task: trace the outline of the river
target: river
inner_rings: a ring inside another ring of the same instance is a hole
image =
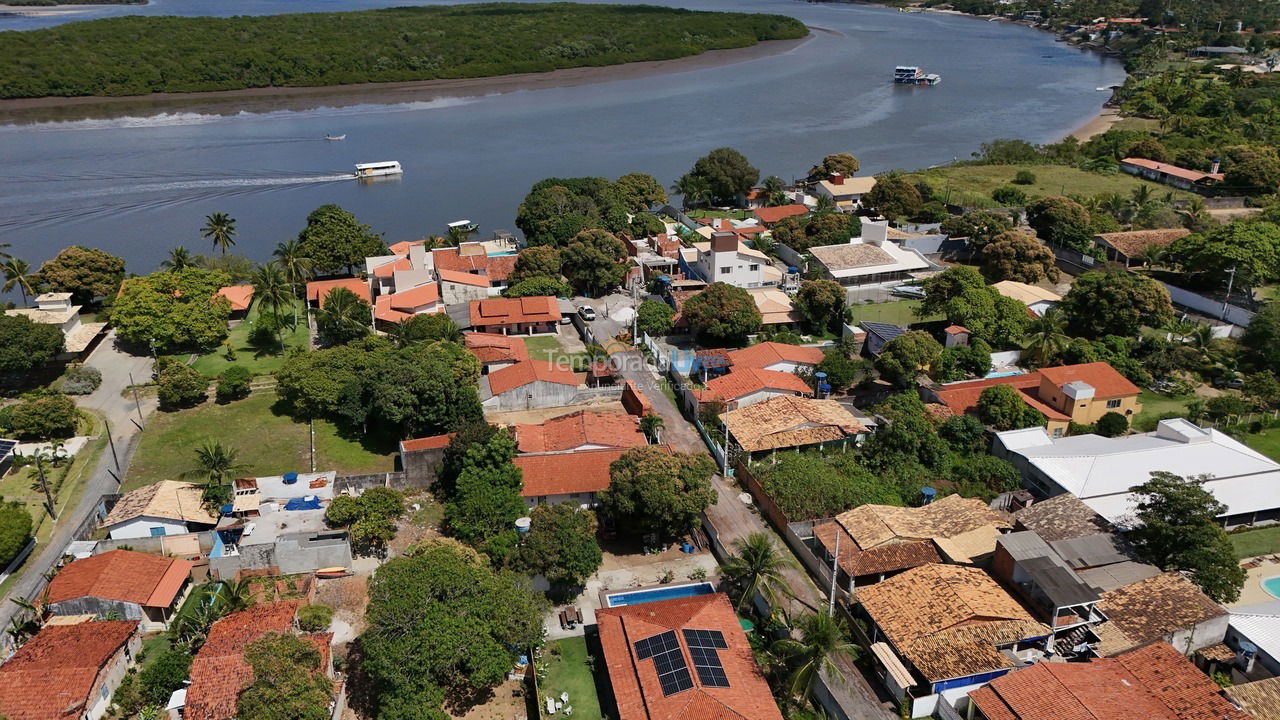
[[[927,166],[969,156],[983,141],[1008,136],[1042,143],[1058,139],[1095,116],[1107,96],[1095,88],[1123,82],[1120,63],[1055,42],[1053,36],[1024,27],[944,14],[910,14],[864,5],[802,3],[791,0],[667,0],[672,6],[786,13],[825,31],[781,54],[715,67],[601,83],[412,102],[284,110],[256,103],[254,111],[217,113],[156,109],[123,116],[0,124],[0,240],[34,267],[69,244],[99,247],[125,258],[129,272],[149,273],[175,244],[209,253],[198,232],[205,215],[222,210],[238,220],[237,252],[263,261],[278,242],[297,234],[310,210],[324,203],[339,203],[393,242],[441,232],[446,222],[465,218],[480,223],[482,233],[512,227],[516,208],[531,184],[544,177],[650,173],[668,185],[708,149],[736,146],[764,173],[791,179],[829,152],[852,151],[862,162],[862,173]],[[146,6],[109,6],[67,16],[0,18],[0,29],[28,29],[57,22],[131,13],[201,15],[260,14],[301,10],[301,0],[161,0]],[[402,178],[366,184],[344,179],[355,162],[399,160],[406,170]],[[895,87],[888,81],[894,64],[915,64],[944,77],[936,87]],[[304,7],[329,11],[407,4],[404,0],[323,0]],[[346,133],[344,142],[325,142],[325,133]]]

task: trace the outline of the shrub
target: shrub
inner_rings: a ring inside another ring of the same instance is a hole
[[[194,405],[204,401],[207,397],[208,382],[200,373],[184,363],[164,357],[157,365],[158,373],[158,396],[161,407],[174,408]]]
[[[69,395],[86,395],[92,393],[101,385],[102,377],[101,371],[94,367],[81,365],[74,365],[69,367],[58,382],[58,389]]]
[[[991,191],[991,196],[994,201],[1004,206],[1011,207],[1022,206],[1026,204],[1028,198],[1026,193],[1022,190],[1016,187],[1010,186],[1000,186]]]
[[[75,433],[79,418],[79,413],[74,403],[69,396],[50,390],[39,390],[23,395],[19,403],[9,407],[3,423],[20,440],[42,440],[63,439],[72,437]]]
[[[21,503],[11,501],[0,503],[0,567],[7,566],[18,554],[30,539],[33,523],[32,517]]]
[[[1095,433],[1104,437],[1116,437],[1125,434],[1129,427],[1129,422],[1125,416],[1116,412],[1107,412],[1096,421],[1094,431]]]
[[[330,627],[334,611],[328,606],[317,604],[310,604],[300,608],[297,613],[297,618],[300,629],[306,632],[323,632]]]
[[[249,396],[252,373],[248,368],[238,365],[233,365],[226,369],[218,378],[216,390],[216,397],[219,402],[227,402]]]
[[[1012,182],[1016,185],[1032,185],[1037,182],[1037,178],[1035,174],[1028,170],[1020,170],[1016,173]]]
[[[192,658],[190,654],[174,648],[169,648],[138,673],[137,685],[143,701],[149,704],[162,705],[167,702],[173,691],[182,688],[189,675]]]

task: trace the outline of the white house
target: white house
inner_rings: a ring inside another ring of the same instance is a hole
[[[37,308],[19,308],[6,310],[5,314],[11,316],[23,316],[37,323],[57,326],[64,335],[65,352],[69,354],[78,354],[84,351],[101,332],[107,323],[82,323],[79,314],[82,307],[71,303],[72,293],[44,293],[36,297]]]
[[[833,173],[828,180],[823,180],[815,184],[814,191],[818,196],[824,196],[832,199],[840,211],[851,212],[860,204],[862,196],[872,190],[876,184],[876,178],[872,176],[862,177],[846,177],[839,173]]]
[[[111,539],[124,539],[178,535],[209,528],[216,524],[216,519],[203,508],[203,492],[200,486],[190,483],[166,480],[130,492],[121,497],[100,525],[110,533]]]
[[[857,286],[896,283],[909,278],[912,273],[932,268],[931,263],[917,251],[906,249],[888,239],[888,223],[865,221],[862,225],[862,236],[847,243],[810,248],[810,252],[822,272],[843,286]]]
[[[763,253],[748,247],[739,241],[738,235],[732,232],[714,232],[709,242],[694,243],[692,249],[684,249],[685,260],[703,280],[709,283],[721,282],[743,288],[773,287],[781,283],[783,272],[771,264],[770,259]]]

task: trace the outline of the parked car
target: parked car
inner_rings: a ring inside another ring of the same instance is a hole
[[[916,299],[923,299],[926,293],[923,287],[914,285],[900,285],[893,287],[890,291],[892,295]]]
[[[578,313],[585,321],[593,321],[597,318],[596,312],[592,307],[583,305],[578,308]]]
[[[560,319],[560,325],[566,325],[571,323],[571,315],[562,315]]]
[[[1232,374],[1228,375],[1222,375],[1215,378],[1212,384],[1216,387],[1230,389],[1242,389],[1244,386],[1244,379],[1237,375]]]

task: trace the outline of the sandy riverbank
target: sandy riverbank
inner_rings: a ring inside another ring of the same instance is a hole
[[[1096,136],[1103,134],[1122,119],[1119,109],[1107,107],[1102,109],[1099,114],[1077,129],[1067,135],[1067,137],[1074,137],[1082,143]]]
[[[363,104],[393,104],[428,101],[444,98],[472,97],[610,82],[709,69],[778,55],[795,49],[813,37],[813,32],[831,32],[821,28],[810,27],[811,34],[801,39],[764,41],[750,47],[708,51],[698,55],[668,60],[638,62],[602,67],[569,68],[542,73],[515,74],[491,77],[308,87],[277,87],[194,93],[159,93],[142,96],[108,97],[54,97],[0,100],[0,123],[19,123],[117,117],[178,111],[227,115],[243,112],[299,111],[323,107],[340,107]]]
[[[33,6],[0,4],[0,16],[24,16],[35,17],[55,15],[64,15],[81,13],[109,6],[105,4],[73,4],[50,6]]]

